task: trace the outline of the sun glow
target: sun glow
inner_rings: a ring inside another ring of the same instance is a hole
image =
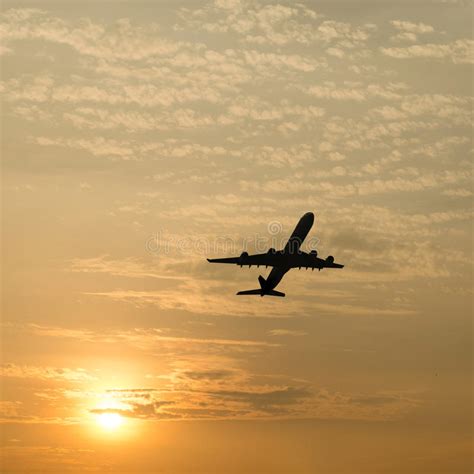
[[[112,431],[118,429],[122,425],[123,421],[123,417],[119,413],[113,412],[105,412],[107,413],[102,413],[97,416],[97,420],[101,427],[105,428],[104,429]]]

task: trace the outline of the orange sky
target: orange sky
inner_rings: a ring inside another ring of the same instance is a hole
[[[3,2],[1,25],[1,59],[3,195],[1,428],[2,472],[221,473],[463,473],[472,471],[472,326],[472,12],[467,3],[454,1],[417,4],[404,2],[265,2],[218,0],[214,2]],[[257,276],[266,270],[210,265],[204,259],[283,245],[301,215],[309,210],[317,216],[305,249],[314,248],[346,265],[342,271],[288,272],[278,288],[287,298],[235,298],[235,291],[257,287]]]

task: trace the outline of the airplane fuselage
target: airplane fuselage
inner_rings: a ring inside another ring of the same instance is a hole
[[[278,285],[285,274],[292,268],[306,265],[298,265],[312,255],[310,255],[300,251],[300,247],[313,225],[314,221],[314,213],[308,212],[301,217],[283,250],[275,253],[275,259],[278,263],[272,269],[269,275],[262,286],[262,291],[267,292],[274,289]],[[281,260],[281,264],[277,261]]]
[[[308,212],[301,217],[298,223],[290,237],[283,251],[284,255],[293,255],[298,253],[302,243],[311,229],[313,225],[314,221],[314,215],[312,212]]]
[[[285,267],[273,267],[269,275],[265,281],[262,285],[262,293],[266,293],[275,288],[280,282],[284,275],[288,272],[291,267]]]
[[[316,268],[320,270],[325,267],[323,265],[319,265],[316,256],[312,254],[303,252],[299,252],[292,255],[278,254],[275,255],[276,264],[272,269],[263,287],[265,291],[271,290],[276,287],[287,272],[293,268],[302,268],[314,270]],[[277,261],[281,258],[281,264]]]

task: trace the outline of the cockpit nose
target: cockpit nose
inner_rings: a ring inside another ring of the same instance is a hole
[[[310,223],[312,225],[314,221],[314,216],[313,212],[306,212],[303,217],[304,221]]]

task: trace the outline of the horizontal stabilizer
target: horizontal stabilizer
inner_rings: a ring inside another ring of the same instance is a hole
[[[262,290],[260,289],[256,289],[254,290],[250,290],[240,291],[236,294],[239,295],[259,295],[263,296],[262,294]]]
[[[264,293],[270,296],[272,296],[285,297],[285,293],[274,290],[270,290],[268,293]]]
[[[272,296],[285,297],[285,293],[280,292],[275,290],[270,290],[262,293],[262,289],[256,289],[254,290],[250,290],[240,291],[236,294],[239,295],[255,295],[266,296],[264,295]]]

